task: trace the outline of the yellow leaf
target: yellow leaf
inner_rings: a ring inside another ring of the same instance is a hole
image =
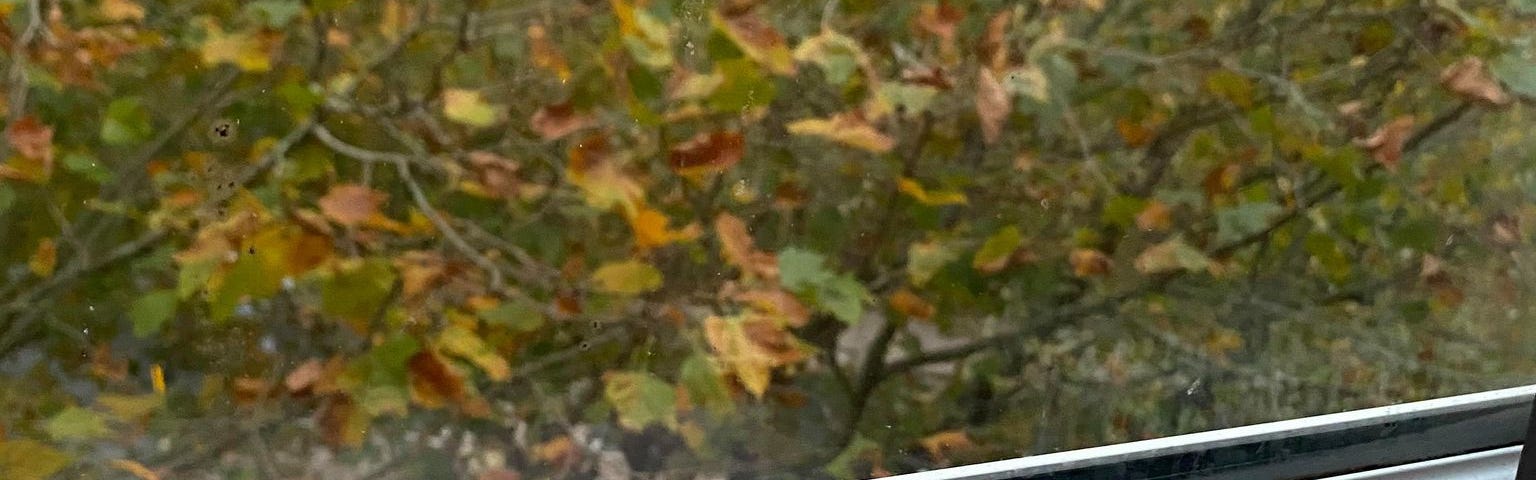
[[[447,89],[442,92],[443,109],[444,115],[450,120],[473,127],[486,127],[495,123],[497,119],[496,110],[488,103],[484,99],[481,93],[477,91],[464,89]]]
[[[728,319],[712,315],[705,320],[705,336],[708,343],[717,353],[720,360],[730,372],[734,373],[748,391],[760,398],[766,391],[771,379],[771,371],[775,364],[775,360],[755,344],[747,336],[743,328],[741,319],[734,317]]]
[[[634,295],[656,290],[662,286],[663,280],[661,272],[651,265],[635,260],[624,261],[605,264],[592,274],[592,280],[600,290],[610,293],[626,295]]]
[[[534,23],[527,28],[527,35],[533,63],[539,67],[551,71],[563,83],[568,81],[571,75],[571,71],[565,58],[557,47],[549,41],[546,29],[542,24]]]
[[[786,76],[794,75],[796,71],[794,60],[783,36],[768,23],[750,12],[727,16],[722,15],[718,12],[711,12],[711,18],[714,24],[750,58],[774,74]]]
[[[399,36],[409,22],[411,13],[403,1],[397,0],[386,0],[382,8],[381,17],[378,29],[382,36],[393,41],[399,38]]]
[[[136,21],[143,20],[145,16],[145,9],[132,0],[103,0],[99,7],[99,11],[102,17],[114,21],[126,21],[131,20]]]
[[[612,8],[619,21],[620,30],[625,44],[634,58],[641,63],[654,68],[668,68],[674,61],[670,39],[670,29],[663,23],[645,11],[637,8],[627,0],[610,0]]]
[[[504,381],[510,378],[511,372],[508,362],[494,351],[490,346],[486,345],[476,333],[466,328],[457,325],[446,328],[439,336],[439,344],[448,353],[469,361],[485,372],[492,381]]]
[[[616,207],[621,207],[628,211],[636,209],[643,200],[644,190],[636,181],[624,173],[611,154],[605,137],[594,135],[588,137],[570,149],[566,172],[568,180],[582,190],[589,205],[597,209],[606,210]]]
[[[35,274],[41,277],[47,277],[51,276],[55,269],[57,260],[57,250],[55,242],[52,238],[44,238],[37,246],[28,263],[29,269]]]
[[[1210,259],[1201,251],[1185,243],[1180,238],[1176,237],[1148,248],[1135,259],[1135,269],[1145,274],[1154,274],[1180,270],[1188,270],[1195,271],[1208,269],[1211,265]]]
[[[951,430],[937,433],[923,438],[919,442],[926,451],[934,458],[942,461],[946,460],[945,453],[950,451],[967,449],[975,446],[964,432],[959,430]]]
[[[636,207],[633,213],[625,215],[635,235],[636,246],[643,250],[647,250],[680,241],[692,240],[700,234],[700,227],[696,224],[691,224],[679,230],[669,229],[667,217],[661,212],[642,205]]]
[[[20,439],[10,441],[0,442],[0,477],[9,480],[43,480],[49,478],[69,464],[72,460],[70,456],[43,443],[32,440]]]
[[[267,36],[245,32],[225,33],[222,28],[208,20],[204,26],[207,36],[199,51],[204,63],[211,66],[227,63],[232,63],[244,71],[263,72],[271,69],[271,56],[274,42]]]
[[[790,123],[786,127],[790,134],[815,136],[875,153],[886,153],[894,147],[894,140],[882,133],[857,115],[844,113],[825,119],[804,119]]]
[[[900,178],[898,182],[898,189],[903,193],[913,198],[920,203],[931,206],[954,205],[963,205],[968,203],[967,197],[962,192],[947,191],[931,192],[924,189],[919,183],[909,178]]]
[[[151,368],[151,377],[153,390],[159,395],[163,395],[166,390],[166,384],[164,376],[164,368],[158,364],[153,364]]]
[[[127,395],[103,394],[96,399],[97,403],[118,419],[124,421],[135,421],[145,418],[163,405],[165,399],[161,395],[152,393],[140,395]]]
[[[115,459],[110,462],[114,467],[129,473],[142,480],[160,480],[160,476],[142,464],[133,460],[121,459]]]

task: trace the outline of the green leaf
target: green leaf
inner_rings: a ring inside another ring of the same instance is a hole
[[[960,257],[958,253],[947,245],[936,241],[915,243],[909,246],[906,269],[909,279],[915,287],[925,285],[941,268]]]
[[[835,276],[824,267],[825,258],[820,254],[806,250],[790,247],[779,252],[778,261],[781,285],[791,291],[800,291],[827,283]]]
[[[157,333],[163,325],[173,317],[177,306],[177,291],[169,289],[164,289],[148,293],[136,299],[130,307],[128,315],[133,325],[133,335],[139,338],[145,338],[152,334]]]
[[[938,92],[935,88],[926,86],[892,82],[882,83],[879,88],[877,96],[880,101],[894,110],[899,106],[908,115],[926,112],[931,102]]]
[[[1261,203],[1245,203],[1229,208],[1218,211],[1217,216],[1218,229],[1217,240],[1220,243],[1232,242],[1259,232],[1267,228],[1272,217],[1282,212],[1283,208],[1276,204],[1269,202]]]
[[[486,102],[481,92],[467,89],[445,89],[442,94],[443,105],[442,109],[445,117],[452,121],[473,127],[488,127],[497,121],[496,110],[492,105]]]
[[[841,85],[849,79],[858,68],[858,60],[863,54],[861,48],[854,39],[830,30],[825,30],[819,35],[805,39],[794,50],[793,57],[796,61],[813,63],[821,69],[828,83],[835,85]]]
[[[870,297],[867,291],[857,280],[847,275],[837,277],[823,285],[815,294],[816,303],[825,310],[831,313],[837,318],[847,324],[855,324],[862,318],[864,302]]]
[[[71,456],[43,443],[26,439],[19,439],[0,442],[0,477],[9,480],[45,480],[64,468],[72,461]]]
[[[513,300],[493,308],[478,312],[479,317],[489,323],[504,325],[514,330],[524,332],[534,332],[544,325],[546,319],[538,307],[527,302],[518,300]]]
[[[1255,88],[1251,80],[1240,74],[1227,70],[1219,70],[1207,76],[1205,82],[1206,89],[1213,94],[1227,100],[1244,109],[1250,108],[1253,104],[1253,99]]]
[[[163,395],[154,393],[140,395],[127,395],[105,394],[99,396],[96,400],[97,404],[105,409],[118,420],[124,422],[137,422],[164,406],[165,400]]]
[[[4,184],[0,184],[0,214],[3,214],[9,210],[15,203],[17,196],[14,190],[10,187]]]
[[[1491,71],[1513,91],[1523,96],[1536,98],[1536,62],[1515,52],[1511,51],[1500,56],[1492,62]],[[1536,0],[1526,0],[1535,4]]]
[[[209,301],[210,315],[214,320],[226,319],[234,313],[236,306],[248,298],[257,299],[269,297],[279,291],[284,272],[274,270],[269,263],[254,255],[241,255],[226,274],[222,283]]]
[[[1009,226],[1000,229],[988,238],[974,256],[972,264],[975,269],[987,271],[994,270],[1002,267],[992,268],[1006,260],[1022,243],[1022,234],[1016,226]]]
[[[610,372],[604,376],[604,393],[607,400],[614,408],[618,416],[619,424],[627,430],[639,431],[652,424],[657,424],[673,429],[677,427],[675,391],[673,387],[647,372]]]
[[[119,98],[109,104],[101,126],[100,137],[106,143],[113,146],[125,146],[135,144],[143,141],[149,137],[151,130],[148,114],[144,111],[140,102],[135,98]]]
[[[685,360],[681,366],[679,375],[680,383],[687,391],[691,401],[717,413],[723,414],[730,413],[734,408],[735,404],[731,399],[729,391],[723,379],[723,374],[705,355],[694,355]]]
[[[776,88],[755,63],[745,59],[722,60],[716,63],[717,73],[723,76],[722,82],[709,97],[708,104],[714,110],[724,112],[738,112],[749,108],[769,105],[776,93]]]
[[[198,292],[206,286],[210,277],[218,265],[215,260],[203,260],[182,265],[178,272],[177,294],[179,298],[186,299]]]
[[[860,460],[860,456],[867,452],[880,450],[879,444],[855,432],[854,438],[841,452],[823,467],[827,473],[838,479],[850,479],[859,478],[858,474],[853,470],[853,466],[856,461]]]
[[[344,266],[321,286],[321,310],[326,314],[354,321],[365,321],[372,318],[387,300],[396,277],[394,270],[387,260],[372,259]]]
[[[103,418],[94,411],[72,406],[65,409],[56,414],[47,421],[44,428],[52,438],[59,440],[74,440],[78,441],[89,440],[105,437],[111,434]]]
[[[303,12],[304,7],[301,1],[295,0],[259,0],[245,5],[247,11],[259,15],[264,19],[267,26],[273,28],[282,28]]]
[[[601,291],[623,295],[635,295],[656,290],[662,286],[663,280],[661,272],[649,264],[635,260],[624,261],[605,264],[592,274],[592,280]]]
[[[1117,225],[1123,228],[1129,228],[1134,222],[1136,217],[1146,206],[1146,200],[1135,197],[1122,195],[1114,197],[1107,202],[1103,210],[1102,217],[1104,222]]]
[[[112,172],[103,166],[93,157],[89,155],[77,152],[72,152],[63,156],[63,163],[67,169],[84,177],[98,184],[106,184],[112,180]]]

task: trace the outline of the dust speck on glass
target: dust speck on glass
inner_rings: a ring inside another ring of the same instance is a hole
[[[1393,1],[922,0],[913,2],[722,0],[265,0],[250,2],[139,0],[0,0],[4,129],[0,150],[0,478],[869,478],[1523,385],[1536,378],[1535,298],[1536,154],[1536,8],[1529,0]]]

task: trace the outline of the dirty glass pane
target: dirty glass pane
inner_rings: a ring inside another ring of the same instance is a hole
[[[0,478],[598,478],[603,479],[866,478],[1523,385],[1536,376],[1532,332],[1536,177],[1536,4],[1528,0],[1338,1],[928,0],[577,0],[0,0],[4,142],[0,142]]]

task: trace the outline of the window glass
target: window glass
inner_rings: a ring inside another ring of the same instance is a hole
[[[0,0],[4,139],[0,144],[0,478],[822,478],[880,476],[1404,402],[1528,383],[1536,372],[1532,304],[1536,109],[1536,4],[1528,0],[1395,1],[873,0],[443,0]]]

